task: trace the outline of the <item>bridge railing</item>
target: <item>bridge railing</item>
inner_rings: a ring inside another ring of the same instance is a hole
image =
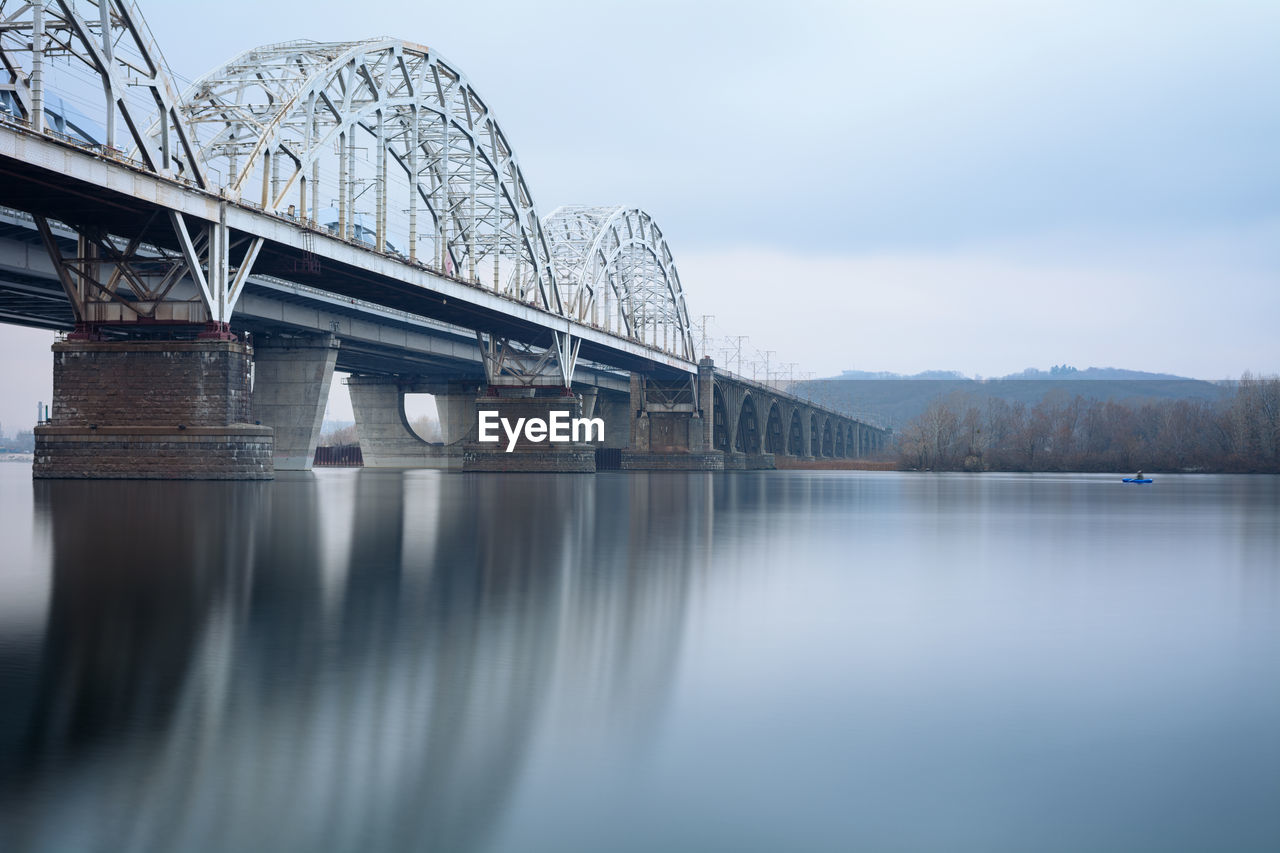
[[[130,156],[126,151],[103,143],[93,142],[60,132],[47,126],[42,130],[37,131],[31,121],[6,110],[0,110],[0,125],[8,125],[23,133],[52,139],[60,143],[97,156],[103,157],[140,171],[152,174],[144,161]],[[153,175],[198,191],[204,191],[196,181],[181,175]]]

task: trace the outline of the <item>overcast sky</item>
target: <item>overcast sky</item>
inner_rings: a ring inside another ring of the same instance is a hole
[[[991,376],[1055,364],[1126,367],[1211,378],[1280,371],[1280,2],[886,0],[879,2],[472,2],[438,3],[224,0],[216,4],[139,0],[174,72],[189,80],[252,45],[306,37],[328,40],[390,35],[431,46],[463,70],[495,112],[518,155],[536,202],[544,214],[561,203],[632,204],[651,211],[672,245],[693,315],[712,314],[713,335],[750,335],[748,347],[773,350],[772,361],[827,376],[848,368],[910,372],[934,368]],[[0,351],[10,368],[0,380],[0,420],[8,432],[31,419],[36,398],[49,398],[49,336],[2,326]]]

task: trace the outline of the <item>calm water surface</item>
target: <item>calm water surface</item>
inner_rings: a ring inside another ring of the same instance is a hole
[[[1280,851],[1280,477],[1167,476],[1144,488],[1097,476],[981,476],[838,472],[560,476],[328,470],[262,484],[32,482],[27,466],[1,465],[0,494],[0,850],[35,851]]]

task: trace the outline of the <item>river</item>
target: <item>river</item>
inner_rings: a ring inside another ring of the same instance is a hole
[[[1123,486],[1116,475],[963,475],[872,472],[607,473],[582,475],[467,475],[425,471],[327,470],[260,483],[32,482],[28,466],[0,465],[0,850],[15,851],[967,851],[1280,851],[1280,477],[1157,476],[1154,486]]]

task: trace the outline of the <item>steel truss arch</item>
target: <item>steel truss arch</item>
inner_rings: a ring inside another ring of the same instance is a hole
[[[672,253],[660,229],[649,214],[638,208],[624,207],[560,206],[545,218],[542,227],[550,240],[552,260],[566,313],[572,318],[624,336],[693,362],[696,358],[687,305]]]
[[[197,80],[183,97],[182,106],[203,162],[234,198],[253,199],[265,209],[333,230],[348,239],[419,261],[419,240],[430,241],[429,265],[451,276],[480,284],[483,262],[492,264],[492,290],[564,315],[540,219],[512,148],[486,104],[461,72],[429,48],[393,38],[333,43],[298,41],[253,48]],[[419,229],[420,208],[428,228]]]
[[[0,112],[16,116],[38,132],[45,132],[51,117],[57,129],[74,141],[117,152],[127,149],[148,169],[156,174],[183,177],[204,188],[207,182],[178,102],[177,92],[161,52],[135,3],[123,0],[0,0]],[[100,114],[89,119],[102,122],[101,138],[69,119],[61,105],[63,92],[49,91],[48,74],[62,68],[82,74],[87,73],[103,98]],[[129,142],[117,139],[117,122],[123,123]]]

